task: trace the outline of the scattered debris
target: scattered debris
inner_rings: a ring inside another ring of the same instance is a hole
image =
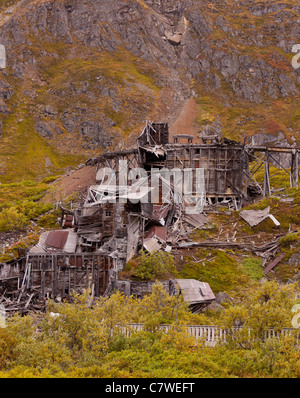
[[[161,245],[156,237],[152,237],[144,240],[144,244],[143,246],[148,252],[152,254],[153,253],[160,250],[162,247],[162,245]]]
[[[191,225],[195,228],[200,229],[206,224],[208,223],[207,218],[204,214],[185,214],[182,220]]]
[[[276,218],[273,215],[269,214],[270,210],[270,206],[269,206],[262,210],[246,210],[240,211],[240,215],[250,226],[254,226],[257,225],[267,218],[273,219],[272,220],[276,226],[279,226],[280,224]]]
[[[203,282],[193,279],[175,279],[175,293],[182,294],[184,299],[189,305],[193,313],[199,312],[201,310],[210,303],[215,300],[215,296],[212,291],[208,283]]]
[[[110,294],[115,288],[124,289],[127,293],[141,295],[143,291],[149,291],[152,285],[118,280],[118,273],[142,248],[150,253],[161,250],[168,252],[198,247],[225,249],[234,248],[249,251],[263,258],[264,264],[275,255],[279,245],[279,237],[258,247],[254,242],[236,243],[236,232],[233,227],[232,234],[220,230],[218,238],[214,241],[192,242],[189,234],[196,229],[207,228],[209,213],[239,211],[251,194],[270,194],[269,175],[265,173],[265,184],[263,188],[254,180],[249,169],[249,160],[255,158],[254,151],[259,151],[266,156],[278,149],[249,146],[219,137],[202,137],[200,142],[194,142],[191,135],[174,135],[174,143],[169,142],[169,129],[167,123],[147,123],[137,140],[135,149],[103,154],[87,161],[86,165],[95,166],[95,183],[89,187],[79,206],[70,210],[62,207],[61,230],[43,232],[37,244],[18,258],[0,266],[0,302],[12,310],[25,311],[44,308],[46,299],[67,300],[72,290],[80,292],[84,289],[90,288],[96,296]],[[208,284],[200,281],[179,279],[166,282],[170,294],[182,293],[194,312],[213,301],[215,297]],[[239,214],[252,227],[269,217],[277,226],[281,225],[267,208],[263,210],[242,210]],[[265,268],[266,274],[281,260],[281,256]],[[296,165],[291,172],[293,187],[297,182],[295,176]],[[288,153],[295,154],[290,148],[284,148]]]
[[[162,281],[161,282],[167,292],[171,295],[182,295],[184,300],[188,303],[191,310],[194,313],[201,311],[209,304],[215,300],[215,296],[212,291],[208,283],[201,282],[194,279],[170,279],[172,280]],[[112,289],[122,291],[127,296],[133,295],[137,297],[142,298],[146,295],[150,294],[153,286],[156,282],[138,282],[119,279],[112,281]]]

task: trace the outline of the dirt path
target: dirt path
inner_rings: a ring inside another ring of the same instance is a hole
[[[173,142],[173,136],[176,134],[186,134],[194,136],[194,142],[200,142],[200,139],[198,137],[199,133],[199,129],[196,125],[197,109],[197,105],[195,102],[194,98],[189,98],[191,99],[186,100],[183,105],[177,117],[174,122],[170,126],[170,142]]]
[[[81,190],[85,194],[89,186],[95,184],[96,166],[83,166],[82,168],[73,171],[57,180],[53,183],[51,192],[47,193],[43,199],[44,202],[51,203],[59,201],[63,198],[66,198],[75,192],[81,192]]]

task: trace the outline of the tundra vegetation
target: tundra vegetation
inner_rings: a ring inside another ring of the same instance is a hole
[[[196,113],[189,127],[204,133],[212,129],[230,139],[276,145],[299,144],[299,72],[293,69],[291,48],[299,39],[299,0],[225,1],[171,0],[167,2],[150,0],[104,0],[100,2],[72,0],[26,1],[2,0],[0,6],[0,42],[5,44],[9,56],[7,69],[0,74],[0,237],[17,236],[14,244],[2,247],[0,261],[4,262],[18,255],[17,247],[25,248],[35,244],[42,229],[57,228],[58,211],[52,203],[59,202],[67,206],[73,198],[65,198],[49,184],[60,174],[102,151],[122,150],[132,145],[145,120],[169,120],[175,117],[189,97]],[[199,249],[184,251],[175,256],[161,252],[150,256],[143,252],[126,266],[121,275],[136,280],[163,280],[172,277],[198,279],[209,283],[215,293],[226,291],[233,301],[223,304],[224,310],[193,315],[181,297],[169,297],[158,282],[150,295],[141,300],[116,294],[92,301],[88,292],[81,296],[73,295],[70,303],[48,302],[46,314],[16,315],[7,320],[7,328],[0,328],[0,377],[300,377],[300,353],[292,338],[264,339],[266,328],[291,327],[293,305],[297,303],[299,264],[300,191],[290,187],[288,173],[270,165],[271,196],[248,205],[245,209],[263,209],[268,206],[280,223],[280,229],[269,219],[252,228],[235,212],[211,215],[211,226],[194,232],[190,238],[196,241],[230,239],[256,244],[272,240],[275,234],[282,233],[277,254],[284,253],[284,258],[264,280],[262,259],[254,253],[228,249]],[[189,324],[205,324],[223,327],[242,326],[238,336],[214,347],[209,347],[187,335],[183,326]],[[118,324],[126,325],[133,322],[145,323],[145,330],[127,337],[118,332]],[[166,31],[178,29],[182,20],[189,24],[179,43],[173,45],[165,36]],[[160,332],[157,326],[163,322],[175,326],[168,334]],[[256,332],[256,341],[247,340],[249,326]],[[262,183],[264,176],[262,168],[255,173],[256,180]],[[50,190],[51,202],[43,200]]]
[[[143,252],[127,264],[120,276],[142,281],[148,280],[157,281],[151,294],[141,299],[126,297],[119,292],[111,296],[91,299],[89,290],[82,295],[73,294],[69,302],[56,303],[49,300],[46,312],[42,314],[14,315],[6,320],[6,328],[0,328],[0,378],[63,377],[139,377],[143,378],[162,377],[300,377],[300,353],[293,336],[276,338],[264,338],[267,329],[279,330],[292,327],[293,306],[299,303],[297,296],[299,289],[297,281],[293,283],[290,278],[298,272],[297,263],[288,263],[299,250],[298,215],[299,192],[294,189],[286,188],[280,194],[293,200],[283,202],[277,197],[266,198],[247,207],[260,209],[270,205],[273,212],[281,223],[281,229],[286,235],[279,240],[279,252],[285,253],[284,259],[269,276],[262,281],[263,271],[261,257],[239,250],[195,249],[178,256],[163,252],[150,255]],[[33,220],[50,228],[49,217],[56,217],[55,209],[49,210],[43,199],[46,192],[52,189],[50,183],[55,177],[36,183],[27,181],[9,186],[2,184],[0,188],[1,217],[11,217],[16,213],[24,222],[24,227]],[[226,291],[233,300],[222,304],[223,310],[211,310],[198,314],[192,314],[182,296],[169,296],[159,281],[174,277],[199,279],[209,283],[215,293]],[[252,229],[239,216],[237,211],[229,215],[219,213],[205,230],[194,232],[191,239],[198,240],[217,239],[222,228],[224,234],[231,231],[234,224],[239,238],[250,236],[259,241],[262,237],[268,240],[279,230],[267,220]],[[226,343],[220,343],[213,347],[206,346],[203,341],[188,335],[184,325],[213,325],[228,329],[240,325],[240,331],[232,338],[229,332]],[[132,323],[144,323],[145,330],[127,336],[120,332],[119,325],[127,326]],[[38,239],[37,230],[32,230],[21,243],[26,248]],[[170,324],[173,328],[165,334],[157,327],[162,324]],[[13,257],[20,242],[1,256]],[[256,338],[249,341],[249,327]],[[52,196],[57,199],[62,193],[53,191]],[[64,204],[68,205],[68,198],[62,198]],[[14,229],[19,225],[13,221]]]

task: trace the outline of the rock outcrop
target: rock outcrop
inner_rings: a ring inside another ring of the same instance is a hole
[[[291,48],[300,40],[300,7],[292,0],[283,3],[275,0],[238,2],[234,1],[160,0],[111,1],[107,0],[26,0],[15,3],[8,13],[2,12],[0,22],[0,43],[6,46],[7,68],[0,73],[0,116],[4,124],[4,134],[9,137],[11,129],[18,129],[17,119],[29,120],[34,135],[62,153],[71,147],[75,154],[89,156],[93,151],[114,148],[127,140],[126,147],[147,119],[173,120],[184,101],[193,96],[203,111],[209,112],[216,117],[216,128],[235,138],[241,133],[240,120],[244,120],[243,130],[248,135],[266,133],[265,122],[276,122],[288,143],[292,137],[299,142],[297,124],[299,120],[300,69],[293,69],[291,62]],[[199,132],[209,127],[199,117]],[[277,108],[284,112],[284,119]]]

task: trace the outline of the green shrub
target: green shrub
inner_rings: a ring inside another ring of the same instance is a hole
[[[5,232],[11,231],[15,229],[21,229],[26,225],[28,221],[25,215],[18,211],[17,207],[12,207],[7,209],[3,209],[0,214],[0,231]]]
[[[58,212],[56,211],[54,212],[48,213],[40,217],[37,222],[38,226],[44,228],[54,228],[58,227],[58,221],[57,223],[58,217]]]
[[[281,238],[279,242],[281,246],[286,248],[287,247],[292,244],[297,242],[298,240],[299,242],[299,237],[298,233],[291,233]]]
[[[153,280],[158,279],[164,277],[168,277],[176,274],[176,269],[174,259],[172,255],[168,253],[164,252],[156,252],[152,254],[149,254],[143,251],[140,251],[140,254],[136,262],[136,265],[133,271],[133,275],[140,280]]]

